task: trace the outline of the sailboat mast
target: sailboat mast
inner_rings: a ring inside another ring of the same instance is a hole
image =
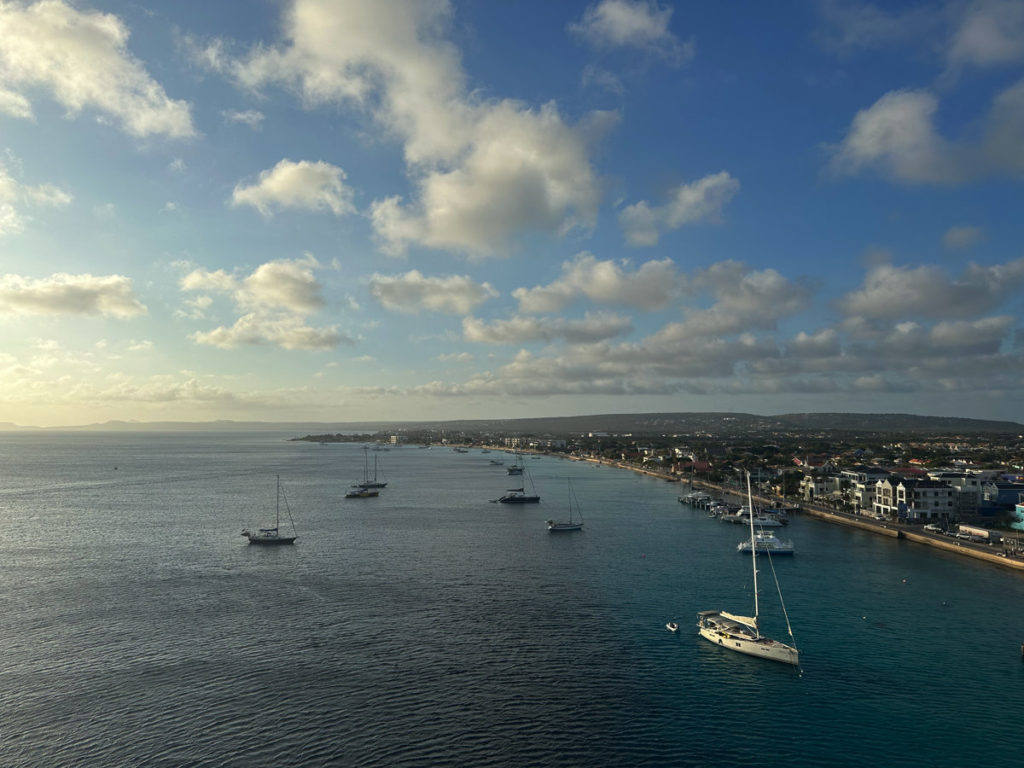
[[[277,492],[276,503],[275,529],[279,529],[279,520],[280,498],[280,478],[278,474],[276,477],[276,494]]]
[[[752,499],[750,472],[746,471],[746,476],[748,495],[748,505],[750,526],[752,565],[753,563],[753,583],[755,606],[754,616],[755,624],[755,630],[759,632],[759,628],[756,626],[759,616],[759,603],[757,577],[757,567],[756,563],[757,555],[757,545],[754,526],[754,509]]]

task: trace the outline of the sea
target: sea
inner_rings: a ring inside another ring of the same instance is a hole
[[[796,515],[781,535],[797,546],[794,558],[758,558],[763,628],[777,639],[788,639],[776,581],[801,655],[801,669],[726,651],[697,636],[696,613],[706,609],[753,611],[751,558],[735,551],[745,532],[677,501],[687,487],[615,468],[551,457],[527,458],[524,479],[506,475],[507,453],[407,445],[372,451],[357,443],[318,444],[280,433],[0,433],[0,764],[6,768],[74,766],[218,767],[363,766],[1017,766],[1024,764],[1024,573]],[[282,529],[298,533],[295,546],[251,547],[239,531],[274,521],[279,477]],[[389,485],[374,499],[344,499],[344,493],[374,461]],[[580,533],[550,534],[544,521],[567,518],[571,485],[586,523]],[[540,504],[511,506],[490,501],[524,481],[536,486]]]

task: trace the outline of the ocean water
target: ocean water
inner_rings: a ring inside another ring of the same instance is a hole
[[[750,558],[734,551],[744,532],[677,503],[682,486],[610,468],[546,457],[525,461],[543,502],[516,508],[488,502],[519,482],[488,462],[509,455],[406,446],[375,454],[389,485],[377,499],[347,500],[343,493],[362,473],[364,453],[358,445],[293,442],[284,434],[45,434],[0,434],[0,766],[696,766],[1018,766],[1024,720],[1024,574],[799,516],[781,535],[796,543],[797,556],[774,561],[802,659],[802,674],[789,667],[724,651],[696,636],[695,613],[706,608],[752,611]],[[239,530],[272,521],[278,474],[299,538],[294,547],[249,547]],[[767,563],[760,559],[764,628],[781,640],[786,632]],[[567,515],[570,477],[587,524],[580,534],[549,535],[543,521]],[[671,618],[682,624],[678,635],[663,628]]]

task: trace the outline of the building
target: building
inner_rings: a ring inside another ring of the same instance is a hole
[[[875,514],[890,518],[897,518],[902,521],[918,521],[947,520],[957,517],[956,499],[958,495],[956,490],[950,486],[934,480],[920,480],[895,477],[880,481],[876,485],[874,507]]]
[[[875,489],[878,481],[887,478],[890,473],[882,468],[865,466],[856,466],[842,471],[839,476],[848,481],[851,501],[856,514],[861,514],[872,511],[874,507]]]

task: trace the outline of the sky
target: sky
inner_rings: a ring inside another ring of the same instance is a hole
[[[0,421],[25,426],[68,426],[116,420],[377,421],[476,419],[667,411],[906,413],[1024,421],[1024,4],[1018,0],[950,0],[946,2],[574,0],[86,0],[0,1]]]

